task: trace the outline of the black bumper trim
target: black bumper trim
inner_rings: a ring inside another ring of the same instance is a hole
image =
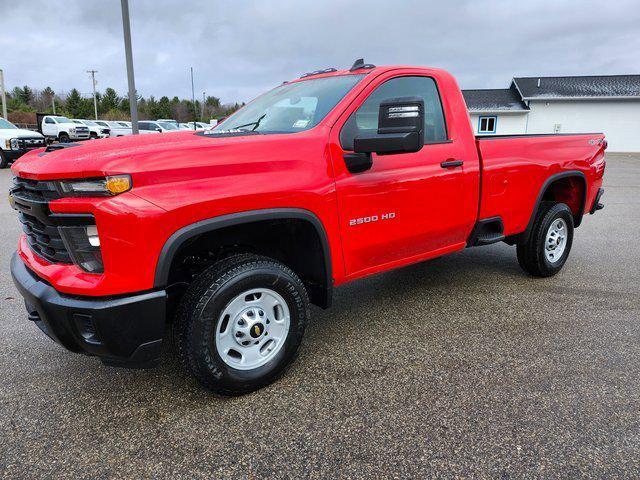
[[[145,368],[157,365],[160,358],[165,327],[166,307],[167,294],[164,290],[135,294],[130,296],[101,298],[68,296],[60,293],[29,270],[18,255],[14,253],[11,263],[11,272],[15,285],[25,300],[29,318],[46,334],[55,341],[70,351],[98,356],[105,364],[133,368]]]

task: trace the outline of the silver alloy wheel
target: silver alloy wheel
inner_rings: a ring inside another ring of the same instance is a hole
[[[215,345],[218,354],[227,365],[240,370],[249,370],[257,368],[267,363],[278,353],[285,343],[290,326],[290,310],[282,296],[270,289],[259,288],[246,291],[237,296],[226,306],[221,315],[218,323],[215,338]]]
[[[562,256],[565,250],[567,242],[568,229],[565,220],[561,218],[555,218],[551,224],[547,232],[545,243],[545,253],[547,260],[551,263],[557,262]]]

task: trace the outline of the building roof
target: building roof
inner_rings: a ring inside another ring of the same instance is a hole
[[[640,75],[611,75],[607,76],[574,76],[552,77],[515,77],[512,83],[518,90],[524,100],[547,99],[585,99],[608,98],[640,98]]]
[[[520,95],[515,88],[510,88],[506,89],[485,89],[463,90],[462,92],[469,111],[484,112],[494,112],[498,111],[513,112],[527,112],[529,109],[522,100]]]

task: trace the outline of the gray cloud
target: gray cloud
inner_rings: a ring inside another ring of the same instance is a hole
[[[189,66],[194,66],[197,96],[203,91],[221,97],[224,102],[250,99],[257,94],[303,72],[327,66],[346,67],[358,56],[377,64],[412,64],[442,67],[454,73],[464,88],[505,87],[513,75],[605,74],[640,73],[640,11],[637,1],[596,2],[586,1],[459,1],[439,2],[419,0],[371,1],[324,0],[319,2],[286,0],[229,2],[209,1],[130,0],[136,83],[140,94],[190,97]],[[26,84],[40,88],[49,85],[59,92],[75,87],[87,94],[91,88],[86,69],[97,69],[100,90],[110,86],[124,94],[127,87],[119,0],[0,0],[0,61],[9,87]]]

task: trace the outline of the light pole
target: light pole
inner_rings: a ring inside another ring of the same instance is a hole
[[[207,92],[203,92],[203,99],[201,111],[201,121],[204,121],[205,102],[205,93]]]
[[[95,120],[98,120],[97,106],[96,87],[95,73],[97,73],[97,70],[91,70],[87,71],[91,76],[92,78],[93,92],[94,110]]]
[[[134,73],[132,54],[131,37],[129,13],[128,0],[121,0],[121,5],[123,24],[123,31],[124,37],[128,82],[128,93],[132,126],[132,134],[139,134],[138,125],[137,98],[135,86]]]
[[[0,92],[2,103],[2,108],[3,118],[7,119],[7,110],[6,97],[4,83],[4,76],[3,71],[4,70],[0,69]]]
[[[194,117],[194,126],[195,128],[195,123],[197,120],[197,113],[195,101],[194,79],[193,76],[193,67],[190,67],[191,78],[192,96],[193,107],[194,113],[193,111]]]

